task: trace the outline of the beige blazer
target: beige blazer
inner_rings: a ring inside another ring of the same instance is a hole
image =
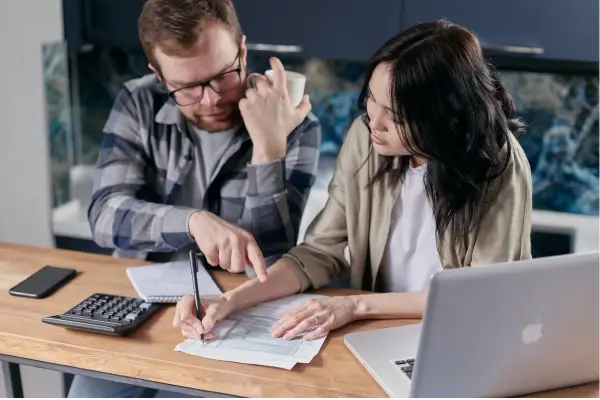
[[[284,258],[290,262],[302,283],[302,290],[326,286],[334,278],[349,275],[352,288],[373,291],[376,287],[376,279],[387,242],[392,210],[401,188],[401,184],[393,186],[381,180],[369,190],[368,186],[378,167],[378,156],[370,145],[369,130],[358,117],[352,124],[338,157],[336,169],[328,190],[329,198],[324,208],[308,228],[304,242],[287,253]],[[468,237],[466,248],[455,248],[445,239],[437,245],[442,265],[445,269],[472,266],[488,265],[493,263],[531,258],[530,240],[532,205],[531,171],[528,161],[516,138],[510,135],[512,147],[510,163],[503,175],[489,184],[480,220]],[[344,254],[347,246],[349,251],[350,265]]]

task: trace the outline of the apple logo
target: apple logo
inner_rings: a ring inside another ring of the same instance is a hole
[[[527,326],[522,330],[521,339],[524,344],[532,344],[537,342],[541,339],[543,335],[542,330],[544,325],[539,318],[536,322]]]

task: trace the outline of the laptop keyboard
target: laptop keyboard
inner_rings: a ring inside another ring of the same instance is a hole
[[[408,358],[410,359],[392,360],[392,362],[396,367],[400,369],[402,373],[408,377],[410,379],[412,378],[412,374],[415,361],[415,359],[413,358]]]

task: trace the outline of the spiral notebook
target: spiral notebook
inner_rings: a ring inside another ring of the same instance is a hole
[[[190,266],[188,261],[178,261],[166,263],[135,267],[130,267],[126,270],[128,277],[139,296],[147,302],[158,303],[174,303],[181,299],[185,294],[193,294],[193,286]],[[216,296],[223,293],[216,284],[210,275],[205,269],[200,267],[197,274],[200,296]]]

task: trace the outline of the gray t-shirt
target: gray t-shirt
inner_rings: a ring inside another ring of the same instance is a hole
[[[217,171],[226,160],[225,155],[237,130],[237,127],[226,131],[210,133],[192,126],[188,122],[188,129],[191,134],[194,145],[193,156],[193,164],[187,179],[181,190],[181,194],[177,205],[188,207],[201,209],[202,207],[204,196],[209,185],[216,175]]]
[[[192,166],[188,176],[181,190],[180,196],[175,205],[193,208],[202,209],[204,198],[208,187],[217,174],[218,169],[227,161],[226,154],[231,144],[238,128],[236,127],[226,131],[210,133],[199,129],[188,123],[187,128],[191,135],[194,145]],[[173,261],[188,260],[189,249],[197,249],[196,244],[192,244],[172,253],[162,256],[159,255],[156,261]]]

